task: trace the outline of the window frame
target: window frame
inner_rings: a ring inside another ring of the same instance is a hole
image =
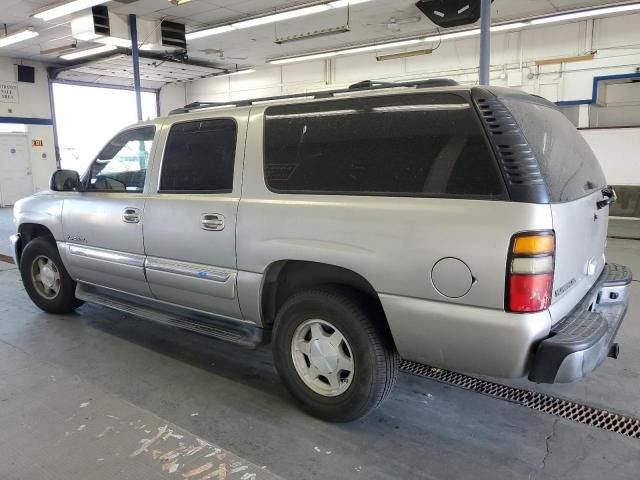
[[[468,92],[452,91],[423,92],[411,92],[412,95],[427,95],[431,93],[445,93],[455,95],[466,101],[469,105],[470,114],[480,133],[488,155],[491,160],[492,168],[501,188],[501,193],[494,195],[441,193],[417,192],[386,192],[322,190],[285,190],[272,187],[267,180],[267,155],[266,151],[267,141],[267,124],[268,110],[283,105],[277,105],[265,107],[263,114],[262,165],[263,182],[269,192],[279,195],[301,195],[375,197],[422,198],[459,199],[495,201],[509,201],[510,199],[505,181],[501,171],[495,154],[476,110],[473,106],[471,97]],[[329,104],[334,101],[353,100],[349,98],[336,98],[329,100],[314,101],[295,104],[297,105],[320,104]],[[397,95],[375,95],[383,100]],[[407,91],[401,93],[406,95]],[[354,97],[357,99],[362,97]]]
[[[158,140],[158,129],[156,124],[149,124],[147,125],[140,125],[122,130],[115,134],[101,149],[91,163],[90,163],[81,180],[82,189],[83,193],[114,193],[141,194],[145,190],[148,177],[151,171],[150,167],[152,162],[155,145]],[[151,148],[149,155],[145,178],[142,191],[112,190],[101,190],[91,189],[90,185],[93,167],[97,162],[101,153],[114,139],[123,134],[140,130],[149,129],[149,128],[153,129],[153,135]]]
[[[156,193],[164,195],[172,194],[181,195],[196,195],[231,194],[234,190],[235,173],[238,150],[238,137],[239,127],[236,118],[225,116],[223,117],[206,117],[179,121],[166,125],[167,129],[159,165],[157,178]],[[232,176],[230,189],[206,190],[171,190],[161,189],[162,175],[166,157],[166,151],[172,129],[176,126],[189,123],[211,121],[216,120],[229,120],[233,122],[235,129],[235,139]]]

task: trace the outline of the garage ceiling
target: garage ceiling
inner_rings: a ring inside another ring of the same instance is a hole
[[[351,7],[350,32],[278,45],[273,42],[275,38],[346,24],[346,8],[267,25],[234,31],[191,41],[188,46],[190,59],[210,63],[224,69],[261,65],[269,58],[294,55],[323,48],[334,48],[352,44],[384,41],[413,35],[436,33],[436,28],[415,6],[415,0],[375,0]],[[264,0],[194,0],[181,6],[174,6],[166,0],[114,0],[103,3],[113,12],[121,14],[135,14],[144,19],[165,19],[185,23],[188,31],[197,30],[207,26],[261,14],[270,13],[282,8],[311,3],[307,1]],[[39,37],[0,50],[0,55],[23,59],[41,61],[51,65],[64,66],[65,62],[59,59],[56,54],[42,54],[41,51],[72,44],[70,16],[47,23],[29,16],[35,11],[57,0],[2,0],[3,18],[10,32],[30,26],[40,33]],[[614,3],[609,0],[495,0],[492,9],[494,21],[504,21],[572,9]],[[131,85],[129,57],[118,58],[63,74],[83,81],[124,85]],[[161,69],[145,62],[146,86],[196,78],[216,71],[205,72],[194,69],[179,70],[179,65],[170,63]],[[393,30],[386,25],[393,18],[406,21]]]
[[[133,66],[130,56],[123,54],[117,54],[99,61],[82,64],[70,69],[62,71],[55,77],[59,80],[75,82],[90,83],[101,85],[129,87],[133,84]],[[159,59],[140,58],[140,68],[141,84],[142,88],[158,89],[167,83],[185,82],[208,77],[221,72],[220,70],[203,66],[186,64]]]

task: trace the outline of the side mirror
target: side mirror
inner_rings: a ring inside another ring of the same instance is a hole
[[[51,190],[56,191],[75,191],[80,189],[80,177],[77,171],[73,170],[66,170],[58,170],[54,172],[51,178],[50,185]]]

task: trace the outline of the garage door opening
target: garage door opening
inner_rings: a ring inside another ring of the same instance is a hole
[[[109,88],[83,86],[58,83],[53,83],[53,96],[55,108],[57,132],[61,163],[61,168],[77,170],[82,174],[102,147],[121,129],[137,121],[135,94],[134,91]],[[142,92],[142,102],[143,120],[157,118],[157,94],[153,92]]]

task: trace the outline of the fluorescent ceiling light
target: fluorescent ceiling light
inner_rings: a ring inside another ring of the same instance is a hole
[[[222,77],[239,75],[253,73],[257,70],[253,69],[244,69],[246,70],[242,70],[215,75],[215,77]]]
[[[391,48],[398,48],[410,45],[413,45],[421,42],[422,40],[414,39],[412,40],[401,41],[383,44],[352,48],[338,51],[337,53],[340,55],[344,55],[361,53],[370,51],[374,51]]]
[[[269,61],[268,63],[277,65],[284,64],[314,60],[331,57],[338,55],[338,52],[325,52],[327,53],[322,53],[306,55],[298,57],[294,57]]]
[[[57,18],[71,14],[81,10],[89,8],[105,2],[105,0],[73,0],[62,3],[57,3],[44,8],[31,15],[34,17],[45,21],[49,21]]]
[[[417,56],[432,54],[434,49],[429,48],[427,49],[411,50],[411,51],[388,54],[379,55],[375,56],[377,61],[385,61],[399,59],[407,58]]]
[[[234,30],[236,29],[230,25],[225,25],[221,26],[215,27],[212,28],[194,32],[186,33],[186,40],[188,41],[209,36],[224,33]]]
[[[530,24],[535,25],[566,21],[604,15],[631,11],[640,10],[640,4],[632,4],[628,5],[623,5],[593,9],[545,17],[531,20]]]
[[[21,31],[14,33],[8,35],[0,38],[0,48],[4,47],[20,42],[36,37],[40,34],[39,33],[29,29],[26,29]]]
[[[432,41],[447,40],[475,36],[480,34],[480,28],[476,28],[474,29],[462,31],[439,35],[436,35],[424,38],[424,41]],[[493,26],[490,29],[491,32],[498,32],[516,29],[525,27],[529,24],[525,22],[516,22],[512,23]]]
[[[331,8],[338,8],[355,5],[367,2],[372,0],[337,0],[329,3],[328,6]]]
[[[86,57],[117,50],[117,47],[112,45],[105,45],[103,46],[89,49],[60,56],[63,60],[74,60],[80,58]]]
[[[505,24],[493,26],[489,29],[493,32],[497,32],[510,30],[522,28],[527,26],[530,24],[527,22],[515,22],[513,23]]]
[[[256,18],[234,23],[230,25],[237,29],[248,28],[267,24],[299,17],[322,12],[329,10],[331,8],[326,4],[320,4],[322,5],[317,5],[283,12]]]
[[[430,36],[422,39],[414,39],[375,45],[369,45],[313,54],[309,54],[297,57],[284,58],[268,61],[268,63],[276,65],[307,61],[333,57],[340,55],[354,54],[391,48],[398,48],[423,42],[441,41],[475,36],[480,34],[480,28],[472,29]],[[615,6],[594,9],[540,18],[527,21],[515,22],[492,26],[490,32],[500,32],[523,28],[528,26],[604,15],[625,12],[640,10],[640,3]],[[327,5],[334,6],[346,6],[348,0],[337,0]],[[368,0],[356,0],[349,3],[361,3]]]
[[[228,32],[234,30],[254,27],[291,19],[318,13],[325,12],[332,9],[345,7],[371,1],[373,0],[337,0],[327,3],[294,9],[250,19],[229,24],[216,26],[208,29],[187,33],[186,36],[187,41]]]

